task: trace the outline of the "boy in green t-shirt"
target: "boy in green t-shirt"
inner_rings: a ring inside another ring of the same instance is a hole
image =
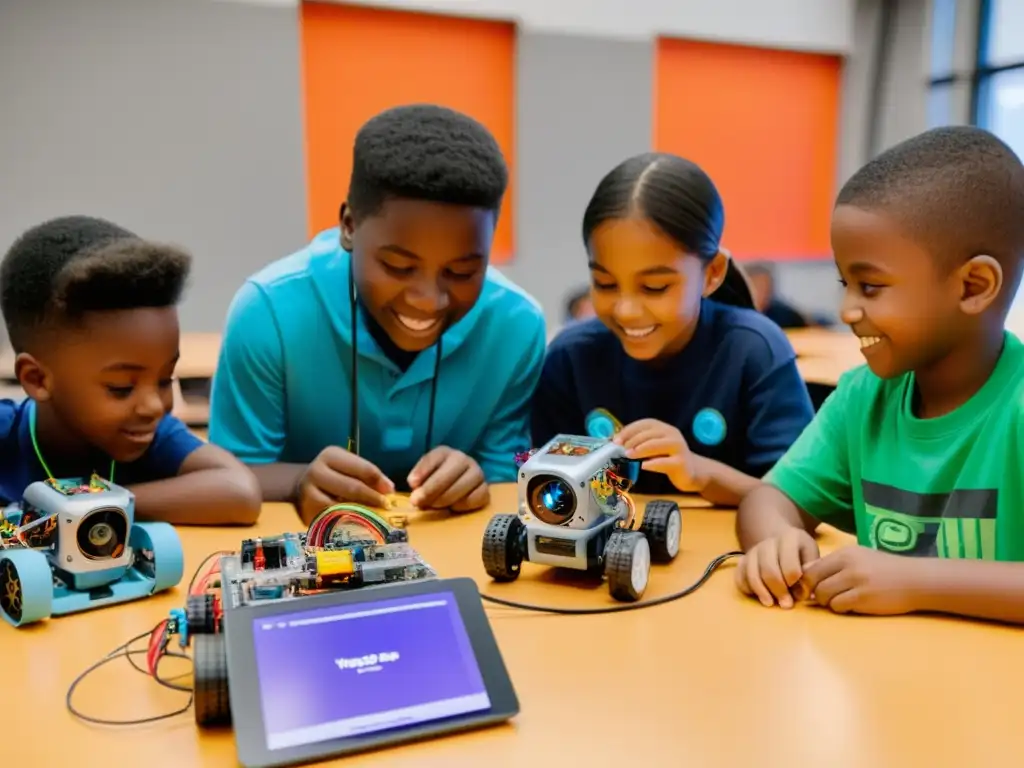
[[[900,614],[924,610],[1024,624],[1024,343],[1004,330],[1005,317],[1020,282],[1024,255],[1024,165],[1008,146],[989,133],[973,127],[945,127],[925,132],[886,151],[857,172],[839,192],[830,237],[845,293],[840,315],[860,339],[867,365],[846,373],[815,419],[763,481],[739,506],[736,531],[745,554],[736,571],[738,587],[767,606],[790,607],[805,598],[839,613]],[[822,521],[857,536],[857,544],[822,557],[812,534]]]

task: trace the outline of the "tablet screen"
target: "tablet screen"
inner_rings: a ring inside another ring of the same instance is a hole
[[[453,593],[441,592],[418,596],[344,605],[253,620],[253,637],[259,688],[268,750],[274,750],[386,730],[490,709],[491,703]]]

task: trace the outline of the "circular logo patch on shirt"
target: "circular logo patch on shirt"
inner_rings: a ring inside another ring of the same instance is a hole
[[[712,408],[704,408],[697,413],[693,420],[692,431],[697,440],[706,445],[717,445],[723,441],[727,432],[725,420],[721,413]]]
[[[585,422],[587,434],[592,437],[602,439],[611,439],[622,427],[621,423],[608,411],[603,408],[598,408],[590,412],[587,416]]]

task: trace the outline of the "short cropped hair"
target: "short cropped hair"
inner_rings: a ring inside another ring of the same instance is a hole
[[[411,199],[476,207],[498,212],[508,183],[508,169],[499,145],[492,134],[473,118],[453,110],[436,105],[406,105],[386,110],[367,121],[358,132],[354,143],[352,170],[347,202],[354,218],[359,219],[376,214],[388,199]]]
[[[1007,280],[1012,285],[1017,280],[1024,255],[1024,164],[1009,146],[990,132],[972,126],[952,126],[932,129],[904,141],[883,152],[865,165],[848,180],[837,197],[837,205],[849,205],[889,215],[913,238],[944,264],[955,266],[977,255],[988,255],[998,260],[1008,273]]]
[[[148,241],[109,221],[85,216],[70,216],[50,220],[25,231],[7,251],[0,266],[0,306],[11,342],[16,352],[23,351],[36,331],[46,326],[76,321],[89,312],[175,306],[181,298],[191,267],[191,255],[174,247]]]

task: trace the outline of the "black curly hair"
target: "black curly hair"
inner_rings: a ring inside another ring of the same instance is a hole
[[[508,184],[508,169],[499,145],[488,129],[469,116],[448,108],[426,104],[413,104],[388,109],[367,121],[358,132],[354,145],[351,180],[346,202],[356,220],[377,214],[386,200],[400,198],[462,205],[498,211]]]
[[[0,306],[11,342],[16,352],[23,351],[40,328],[74,322],[90,312],[173,306],[180,300],[191,269],[191,255],[172,246],[150,242],[119,226],[103,219],[85,216],[68,216],[49,220],[24,232],[8,250],[0,264]]]
[[[836,205],[847,205],[873,211],[890,217],[913,239],[922,245],[940,265],[956,266],[977,255],[984,254],[996,258],[1009,274],[1008,282],[1011,286],[1018,279],[1024,255],[1024,164],[1007,144],[988,131],[973,126],[949,126],[928,130],[891,147],[867,163],[848,180],[837,197]]]

